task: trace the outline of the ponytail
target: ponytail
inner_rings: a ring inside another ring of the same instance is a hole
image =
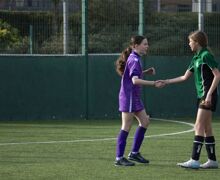
[[[132,49],[133,48],[129,47],[124,50],[116,61],[115,63],[116,69],[116,71],[121,77],[124,73],[125,67],[127,60],[129,56],[132,51]]]
[[[145,37],[143,36],[138,35],[136,36],[132,36],[131,38],[129,47],[124,50],[116,61],[115,63],[116,71],[121,77],[124,73],[125,68],[127,60],[132,51],[132,48],[134,48],[136,44],[139,45],[140,45],[144,38],[145,40]]]

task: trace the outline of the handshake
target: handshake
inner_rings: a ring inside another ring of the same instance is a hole
[[[169,80],[157,80],[155,81],[154,82],[154,86],[158,88],[162,88],[169,83]]]
[[[153,86],[159,88],[161,88],[165,86],[166,85],[170,84],[170,80],[168,79],[166,80],[159,80],[153,81]],[[149,68],[143,71],[143,74],[150,75],[155,75],[156,73],[156,72],[154,67],[150,67],[152,68]]]

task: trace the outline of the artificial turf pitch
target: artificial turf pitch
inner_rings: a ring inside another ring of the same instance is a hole
[[[150,165],[145,165],[137,164],[133,167],[114,167],[116,139],[121,123],[121,119],[117,120],[68,120],[24,121],[0,121],[0,180],[7,180],[94,180],[115,180],[119,179],[134,180],[139,179],[160,180],[201,180],[210,180],[219,179],[220,175],[220,169],[211,170],[196,170],[184,169],[176,166],[176,162],[181,162],[189,159],[191,155],[192,144],[194,135],[192,131],[181,134],[180,132],[192,129],[191,125],[164,121],[152,120],[147,132],[144,142],[141,148],[141,152],[143,156],[150,160]],[[220,119],[216,118],[213,122],[214,134],[215,134],[217,159],[220,159]],[[127,155],[131,147],[134,133],[137,124],[134,120],[134,124],[128,138],[125,156]],[[205,147],[203,147],[200,159],[202,163],[206,161],[207,157]],[[194,123],[193,119],[183,118],[176,121],[183,121],[189,123]]]

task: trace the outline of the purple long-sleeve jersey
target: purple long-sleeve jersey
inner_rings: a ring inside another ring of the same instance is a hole
[[[144,107],[143,103],[141,100],[141,89],[142,89],[141,85],[134,85],[132,82],[132,78],[133,76],[137,76],[142,79],[142,68],[140,56],[135,52],[133,50],[132,52],[128,58],[126,64],[125,68],[124,73],[121,80],[121,86],[119,94],[119,111],[124,112],[135,112],[140,111],[145,108]]]

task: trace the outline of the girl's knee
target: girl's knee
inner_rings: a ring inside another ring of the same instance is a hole
[[[147,128],[148,127],[150,123],[149,116],[148,116],[143,120],[141,121],[140,126],[145,127],[143,128]]]
[[[197,135],[198,134],[203,135],[205,133],[205,129],[204,125],[200,123],[197,123],[194,125],[194,129]]]

